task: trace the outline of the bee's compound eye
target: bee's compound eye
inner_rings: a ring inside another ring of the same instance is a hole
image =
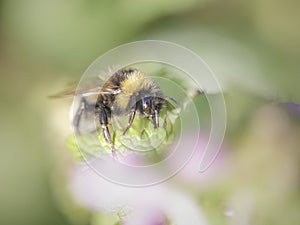
[[[150,98],[145,98],[143,101],[143,106],[144,108],[148,108],[150,106],[150,102],[151,102]]]

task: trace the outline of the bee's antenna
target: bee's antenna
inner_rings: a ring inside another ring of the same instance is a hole
[[[176,104],[178,107],[181,107],[181,105],[178,101],[173,98],[169,96],[167,96],[163,99],[168,100],[169,100]]]

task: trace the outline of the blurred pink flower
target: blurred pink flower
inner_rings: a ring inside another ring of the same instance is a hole
[[[174,178],[181,181],[192,185],[196,185],[197,187],[202,186],[209,186],[215,183],[220,181],[224,175],[225,170],[228,160],[226,155],[224,149],[214,149],[214,151],[218,153],[217,157],[213,160],[211,165],[206,171],[200,172],[199,170],[201,161],[207,144],[209,139],[209,136],[205,134],[201,134],[196,147],[192,145],[193,142],[188,134],[185,134],[182,138],[186,144],[185,148],[190,149],[195,148],[195,151],[191,158],[184,167]],[[176,163],[174,160],[170,163]]]
[[[200,206],[197,203],[191,196],[184,192],[178,190],[166,183],[162,183],[157,185],[140,188],[122,186],[108,181],[98,175],[87,165],[81,165],[74,169],[70,176],[69,187],[73,196],[78,202],[78,203],[94,212],[101,212],[118,213],[121,209],[129,212],[123,219],[123,224],[128,225],[164,225],[167,217],[175,225],[205,225],[207,223],[202,214]]]
[[[287,102],[289,103],[282,103],[283,105],[287,110],[287,111],[291,113],[297,117],[300,118],[300,105],[292,102]]]

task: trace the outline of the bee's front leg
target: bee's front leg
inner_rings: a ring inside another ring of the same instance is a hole
[[[133,107],[132,107],[128,122],[127,126],[123,133],[124,136],[125,134],[132,125],[133,121],[135,117],[136,111],[136,105]]]
[[[116,158],[116,153],[113,142],[111,138],[111,136],[108,127],[108,118],[107,113],[104,107],[100,107],[99,120],[101,127],[102,127],[103,135],[106,141],[110,146],[112,153],[113,157]]]
[[[158,128],[159,126],[159,120],[158,113],[159,115],[158,110],[154,110],[154,115],[152,119],[153,119],[154,128]]]

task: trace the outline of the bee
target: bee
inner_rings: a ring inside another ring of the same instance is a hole
[[[163,108],[170,110],[175,108],[171,102],[180,105],[177,101],[171,97],[165,96],[157,84],[144,73],[137,69],[122,69],[113,74],[100,86],[91,89],[81,90],[71,94],[81,95],[80,104],[76,112],[72,123],[79,134],[79,126],[82,116],[85,111],[91,111],[95,112],[95,118],[102,130],[103,137],[110,147],[113,156],[116,156],[116,152],[112,138],[108,127],[112,117],[128,116],[128,122],[126,127],[123,131],[123,136],[130,129],[137,113],[139,113],[142,118],[146,118],[152,121],[154,128],[158,128],[160,126],[159,121],[160,114]],[[94,104],[89,103],[84,96],[88,96],[89,95],[96,95],[96,103]],[[70,95],[70,92],[66,92],[60,95]]]

